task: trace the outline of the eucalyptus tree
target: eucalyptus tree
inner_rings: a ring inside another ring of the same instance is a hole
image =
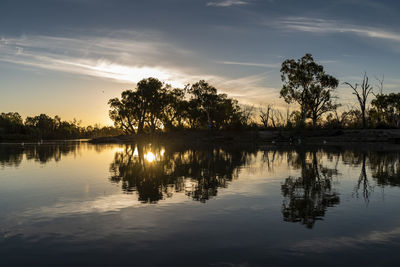
[[[1,113],[0,116],[0,134],[1,132],[10,133],[17,133],[21,131],[23,127],[23,122],[22,118],[20,114],[16,112],[9,112],[7,113]]]
[[[163,109],[165,105],[165,99],[166,89],[162,82],[155,78],[149,77],[151,78],[143,79],[137,83],[137,93],[140,99],[139,104],[139,117],[138,132],[141,133],[143,132],[145,122],[147,121],[148,125],[153,133],[156,129],[158,125],[160,127],[158,114],[159,115]]]
[[[121,93],[121,99],[116,98],[110,99],[108,103],[110,107],[109,114],[110,117],[113,121],[115,126],[121,129],[126,134],[135,134],[139,124],[140,118],[140,100],[137,92],[131,90],[127,90]]]
[[[311,54],[307,54],[298,60],[290,59],[283,61],[281,68],[281,80],[284,83],[280,92],[280,96],[288,103],[296,103],[300,105],[301,121],[302,126],[304,126],[307,116],[310,116],[313,120],[314,127],[316,124],[318,119],[325,113],[332,110],[335,106],[332,102],[332,91],[338,87],[338,80],[332,76],[326,74],[322,65],[315,63]]]
[[[333,102],[333,98],[332,94],[333,90],[337,88],[338,84],[338,80],[331,76],[327,75],[321,80],[321,84],[317,86],[312,86],[310,89],[310,95],[308,99],[308,104],[309,108],[310,116],[312,120],[314,129],[317,125],[317,121],[322,117],[322,115],[328,112],[333,111],[339,106]]]
[[[184,124],[185,118],[185,113],[187,109],[187,102],[185,99],[185,92],[183,89],[177,88],[172,89],[168,88],[171,90],[166,91],[163,96],[161,101],[165,102],[161,105],[163,108],[160,112],[160,119],[162,123],[165,130],[171,130],[177,127],[182,128]]]
[[[196,103],[198,108],[206,115],[207,125],[209,128],[213,128],[213,121],[212,117],[214,116],[215,108],[217,104],[218,98],[217,89],[213,86],[212,86],[204,80],[200,80],[199,82],[187,86],[186,88],[191,95],[192,93],[192,100]]]
[[[192,85],[188,85],[185,89],[174,88],[174,89],[154,78],[148,78],[140,81],[135,90],[127,90],[121,93],[121,98],[114,98],[109,101],[110,109],[109,113],[110,117],[114,122],[115,126],[121,129],[127,134],[143,133],[146,129],[154,132],[159,129],[167,131],[188,126],[191,128],[212,128],[219,129],[238,128],[247,124],[252,113],[252,109],[243,109],[239,106],[238,101],[230,98],[225,94],[218,94],[217,89],[206,82],[202,80]],[[191,94],[190,99],[185,93]]]
[[[161,114],[166,105],[167,97],[167,89],[162,82],[155,78],[149,78],[138,81],[136,90],[127,90],[122,92],[121,99],[116,98],[109,100],[110,109],[109,114],[115,125],[123,130],[126,134],[142,133],[146,125],[153,132],[162,125]]]
[[[376,124],[376,126],[380,127],[384,126],[385,127],[393,127],[398,128],[400,125],[400,93],[392,93],[388,94],[377,94],[375,98],[371,102],[370,117]]]
[[[202,79],[200,81],[194,84],[186,86],[187,91],[192,95],[190,102],[190,115],[198,117],[190,119],[191,123],[196,123],[201,126],[205,126],[210,129],[233,128],[238,128],[247,124],[252,113],[252,109],[244,109],[239,106],[238,101],[230,98],[225,94],[218,94],[217,89]]]

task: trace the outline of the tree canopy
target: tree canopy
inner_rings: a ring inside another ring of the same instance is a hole
[[[120,98],[114,98],[109,101],[110,109],[109,113],[111,118],[114,122],[115,126],[123,130],[126,134],[130,134],[168,130],[173,130],[185,128],[196,129],[223,129],[240,128],[246,124],[247,120],[245,113],[236,100],[228,98],[226,94],[218,94],[217,89],[203,80],[193,84],[188,84],[184,89],[172,88],[170,85],[164,84],[155,78],[148,78],[140,81],[137,85],[136,89],[123,91]]]
[[[333,110],[335,106],[332,101],[332,91],[337,88],[339,81],[335,78],[325,73],[323,66],[315,63],[311,54],[307,54],[298,60],[290,59],[283,61],[281,68],[281,77],[283,84],[280,94],[287,103],[296,103],[300,105],[300,109],[303,126],[307,117],[312,118],[314,126],[316,126],[317,120],[325,113]]]

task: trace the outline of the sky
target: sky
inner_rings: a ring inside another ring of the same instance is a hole
[[[324,66],[327,73],[339,79],[341,83],[336,93],[344,107],[352,106],[355,100],[350,90],[342,82],[359,82],[365,70],[373,85],[377,84],[375,77],[384,78],[384,92],[400,92],[400,1],[394,0],[229,0],[38,0],[0,0],[0,112],[18,112],[24,117],[45,113],[52,116],[58,115],[65,120],[80,119],[83,125],[98,123],[105,125],[113,124],[108,117],[108,99],[119,96],[123,90],[134,89],[137,82],[143,78],[153,77],[177,87],[205,79],[223,92],[245,104],[259,106],[270,104],[283,108],[286,103],[278,96],[282,83],[280,77],[280,64],[286,59],[298,59],[310,52],[316,61]]]

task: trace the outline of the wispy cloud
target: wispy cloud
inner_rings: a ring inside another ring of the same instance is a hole
[[[279,68],[281,64],[279,63],[270,63],[270,64],[247,62],[227,61],[218,61],[216,62],[220,64],[231,65],[236,65],[254,67],[271,68]]]
[[[0,61],[50,70],[65,72],[102,78],[112,79],[119,82],[130,83],[137,83],[141,78],[153,76],[176,86],[181,86],[188,81],[186,80],[190,75],[175,67],[173,57],[178,58],[189,54],[190,52],[174,47],[163,42],[151,41],[138,41],[130,39],[96,37],[76,38],[72,38],[41,36],[25,36],[18,38],[6,38],[4,37],[0,39]]]
[[[131,38],[101,37],[93,37],[89,36],[76,38],[25,35],[19,38],[12,38],[4,37],[0,38],[0,62],[12,63],[18,66],[26,66],[34,68],[62,72],[113,80],[117,82],[134,84],[145,77],[155,77],[176,87],[182,87],[186,84],[195,82],[201,79],[208,80],[221,91],[232,97],[236,97],[244,103],[258,103],[260,96],[268,97],[275,89],[266,87],[267,82],[265,73],[237,78],[231,78],[208,73],[203,69],[193,66],[193,62],[197,63],[202,60],[211,64],[216,64],[212,59],[208,61],[192,52],[170,44],[156,38],[131,34]],[[226,61],[221,64],[231,64],[274,68],[276,64],[264,64]]]
[[[248,1],[240,0],[222,0],[220,1],[212,1],[207,3],[207,6],[222,7],[228,7],[238,5],[246,5],[250,3]]]
[[[252,105],[257,105],[261,104],[260,101],[267,99],[275,99],[279,101],[279,90],[273,87],[266,86],[268,81],[268,76],[271,71],[258,74],[242,77],[234,79],[222,79],[218,77],[213,78],[210,80],[221,88],[227,93],[231,96],[241,101],[242,103]]]
[[[391,41],[400,42],[400,32],[388,31],[380,28],[368,27],[361,26],[344,23],[332,20],[320,19],[316,18],[294,17],[290,17],[278,21],[275,25],[279,28],[298,31],[308,32],[321,34],[332,33],[345,33],[354,34],[365,37],[373,38],[390,40]]]

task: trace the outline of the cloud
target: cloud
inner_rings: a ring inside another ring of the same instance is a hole
[[[191,78],[189,74],[173,66],[178,65],[176,59],[183,56],[192,56],[189,51],[180,48],[174,47],[164,42],[160,42],[156,40],[139,40],[142,39],[134,35],[132,39],[126,38],[117,38],[95,37],[73,38],[42,36],[24,36],[19,38],[8,38],[2,37],[0,40],[0,61],[21,65],[44,69],[71,73],[115,80],[116,81],[126,83],[135,83],[143,78],[152,76],[175,86],[183,86],[186,82],[187,77]],[[191,67],[185,67],[190,70]]]
[[[398,238],[400,235],[400,228],[395,228],[388,231],[372,231],[367,233],[363,235],[355,236],[343,236],[331,238],[325,238],[305,240],[295,244],[292,246],[292,250],[298,252],[307,253],[311,252],[316,253],[326,253],[327,251],[331,251],[335,249],[340,250],[348,248],[359,248],[366,245],[373,244],[382,244],[387,243],[394,239]]]
[[[56,203],[48,206],[44,206],[36,209],[26,211],[21,214],[24,217],[30,218],[34,217],[41,218],[54,218],[79,214],[99,213],[116,212],[126,208],[141,208],[149,205],[150,204],[145,204],[137,200],[138,196],[130,194],[110,194],[112,195],[98,197],[94,199],[89,200],[65,202]],[[159,205],[181,203],[189,200],[183,192],[173,194],[173,198],[167,198],[157,204]]]
[[[400,32],[387,31],[381,28],[367,27],[362,26],[343,23],[337,21],[331,20],[313,18],[297,17],[290,17],[278,21],[275,25],[276,27],[289,30],[308,32],[320,34],[333,33],[344,33],[355,34],[364,37],[389,40],[389,41],[400,42]]]
[[[208,64],[215,64],[215,60],[208,60],[193,52],[171,44],[152,35],[133,33],[122,33],[123,37],[116,36],[108,37],[89,36],[72,38],[68,37],[40,36],[27,35],[15,38],[0,37],[0,62],[12,63],[18,66],[26,66],[34,68],[61,72],[112,80],[117,82],[134,84],[145,77],[155,77],[176,87],[182,87],[188,83],[193,83],[201,79],[205,79],[214,85],[222,92],[226,93],[231,97],[237,97],[241,102],[258,104],[260,97],[268,97],[278,90],[266,87],[267,77],[264,73],[236,78],[232,78],[208,73],[206,69],[199,68],[197,63]],[[263,64],[242,62],[225,61],[221,64],[230,64],[246,66],[275,67],[275,64]]]
[[[219,1],[215,1],[209,2],[208,1],[207,6],[222,7],[228,7],[238,5],[245,5],[249,4],[249,2],[241,0],[223,0]]]
[[[281,63],[273,63],[267,64],[261,63],[245,62],[227,61],[218,61],[216,62],[220,64],[231,65],[236,65],[254,67],[271,68],[279,68],[281,65]]]
[[[264,100],[273,99],[280,103],[282,102],[279,98],[279,89],[272,87],[267,87],[268,75],[271,72],[264,72],[259,74],[247,76],[242,77],[234,79],[227,79],[219,77],[211,77],[210,82],[216,85],[217,87],[222,89],[222,92],[228,93],[232,97],[238,99],[241,103],[251,105],[257,105],[261,104]]]

